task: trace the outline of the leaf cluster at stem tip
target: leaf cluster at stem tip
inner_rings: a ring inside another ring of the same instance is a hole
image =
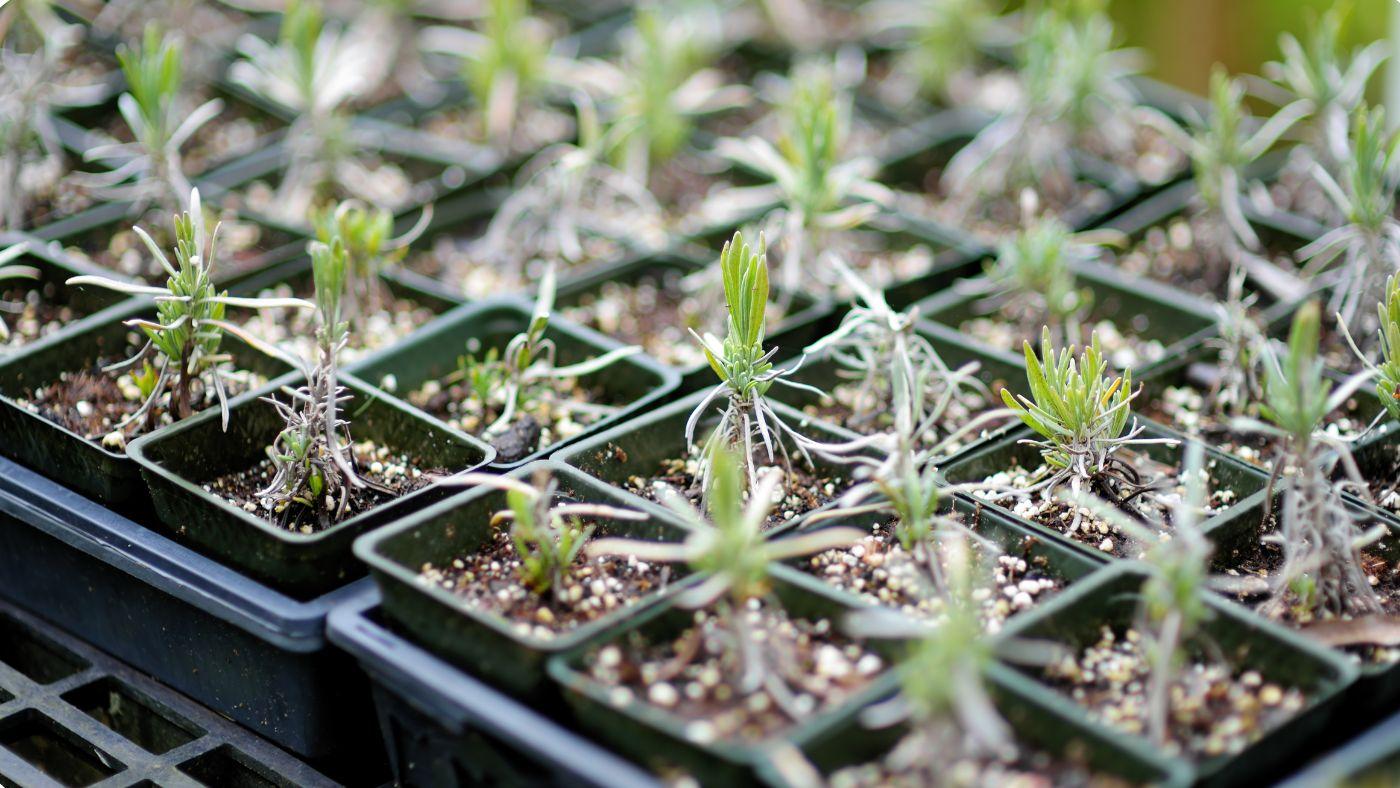
[[[752,248],[746,243],[741,232],[736,232],[732,240],[724,245],[720,258],[724,290],[729,310],[726,336],[722,344],[710,333],[701,338],[691,330],[700,342],[710,366],[735,394],[764,394],[772,381],[763,378],[772,368],[772,364],[763,348],[769,295],[769,279],[766,254],[766,239],[760,234],[757,246]]]
[[[1101,457],[1123,432],[1131,415],[1131,370],[1125,371],[1121,377],[1111,377],[1096,333],[1077,361],[1073,345],[1056,354],[1049,329],[1045,328],[1042,335],[1041,359],[1037,357],[1030,343],[1024,343],[1027,378],[1032,397],[1015,396],[1007,389],[1002,389],[1002,399],[1027,425],[1052,445],[1044,451],[1044,459],[1053,467],[1061,469],[1071,468],[1075,456]]]

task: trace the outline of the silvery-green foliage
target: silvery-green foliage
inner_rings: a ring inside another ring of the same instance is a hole
[[[97,286],[125,294],[154,297],[156,319],[130,319],[126,324],[143,332],[148,341],[133,358],[111,367],[107,371],[132,369],[146,397],[140,408],[113,429],[118,432],[153,413],[152,409],[164,399],[166,409],[176,421],[193,415],[198,396],[212,391],[218,398],[225,430],[229,419],[225,381],[239,377],[221,346],[225,333],[231,333],[257,348],[279,355],[283,355],[223,318],[227,306],[261,309],[312,306],[301,299],[253,298],[233,297],[213,285],[217,256],[218,225],[208,232],[198,189],[190,191],[190,210],[174,217],[174,264],[141,227],[133,228],[168,277],[164,286],[141,285],[96,275],[70,277],[66,284]]]
[[[132,201],[144,206],[156,201],[167,212],[174,213],[191,189],[183,170],[180,149],[203,126],[217,117],[223,108],[222,100],[215,98],[191,110],[182,101],[183,71],[183,47],[172,35],[162,35],[154,25],[148,27],[138,47],[121,44],[116,53],[129,89],[118,98],[118,108],[134,139],[133,143],[98,146],[87,151],[84,158],[89,161],[104,161],[113,165],[113,171],[85,178],[88,184],[109,199]]]

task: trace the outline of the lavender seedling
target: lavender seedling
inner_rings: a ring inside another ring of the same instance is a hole
[[[71,53],[84,36],[81,25],[64,23],[46,0],[16,0],[0,7],[0,116],[0,226],[9,231],[24,230],[28,211],[39,197],[56,199],[65,159],[55,123],[56,106],[91,106],[105,96],[105,85],[64,86],[59,78]]]
[[[454,478],[453,483],[486,486],[506,493],[508,508],[494,514],[491,520],[492,528],[509,522],[512,543],[521,561],[518,571],[522,584],[537,596],[552,593],[556,602],[566,601],[557,595],[564,587],[564,580],[594,533],[594,526],[584,526],[584,520],[604,518],[615,520],[644,521],[648,516],[638,511],[596,503],[560,501],[557,480],[546,470],[539,470],[529,484],[513,478],[481,473],[470,473]]]
[[[289,400],[284,403],[274,395],[262,399],[273,406],[285,425],[266,450],[274,471],[272,479],[255,497],[272,501],[271,510],[292,523],[304,510],[319,511],[321,501],[337,521],[350,509],[352,491],[362,488],[381,489],[380,485],[360,476],[355,472],[348,420],[341,417],[341,406],[352,396],[338,381],[337,356],[349,340],[349,324],[344,321],[342,302],[349,270],[343,245],[314,242],[310,246],[318,321],[315,361],[300,359],[305,383],[296,389],[282,387]],[[305,508],[299,510],[291,509],[293,503]]]
[[[318,241],[329,246],[338,239],[345,250],[348,262],[345,312],[351,322],[379,312],[384,296],[380,273],[404,259],[410,245],[424,233],[431,222],[434,213],[431,205],[426,207],[413,227],[399,237],[392,237],[394,217],[387,209],[369,207],[355,200],[347,200],[312,210],[309,219]]]
[[[1253,311],[1258,297],[1256,293],[1245,294],[1246,270],[1240,266],[1232,270],[1228,283],[1226,300],[1213,305],[1216,317],[1217,336],[1206,341],[1218,352],[1216,364],[1219,376],[1212,385],[1206,400],[1212,412],[1218,416],[1241,417],[1250,405],[1260,399],[1263,393],[1260,370],[1262,359],[1261,349],[1268,341],[1264,331]]]
[[[1201,527],[1210,494],[1202,444],[1188,443],[1181,477],[1185,489],[1183,495],[1172,502],[1170,513],[1171,539],[1165,539],[1109,502],[1092,495],[1080,495],[1074,502],[1114,525],[1148,547],[1141,560],[1149,575],[1142,588],[1135,630],[1144,637],[1144,648],[1150,663],[1147,697],[1147,730],[1155,745],[1166,746],[1170,741],[1171,688],[1178,683],[1188,644],[1199,635],[1201,626],[1213,616],[1203,594],[1210,580],[1209,561],[1214,548]]]
[[[550,77],[550,52],[553,44],[548,26],[540,19],[530,14],[530,0],[488,0],[479,32],[459,27],[432,27],[423,32],[422,39],[425,50],[442,52],[462,58],[462,76],[481,110],[482,136],[497,147],[509,148],[516,125],[521,119],[522,105],[542,91]]]
[[[1116,455],[1125,448],[1153,444],[1175,444],[1175,440],[1138,438],[1145,428],[1135,423],[1130,427],[1131,402],[1140,392],[1132,391],[1131,369],[1119,377],[1110,377],[1096,334],[1077,361],[1072,345],[1056,354],[1048,327],[1043,331],[1041,358],[1037,358],[1029,342],[1023,343],[1031,399],[1003,389],[1002,400],[1043,440],[1027,442],[1038,447],[1051,472],[1049,476],[1024,492],[1043,491],[1046,496],[1067,483],[1075,496],[1085,489],[1122,506],[1147,488],[1133,465]],[[1069,532],[1077,530],[1082,518],[1077,509]]]
[[[938,558],[940,547],[950,536],[974,538],[987,555],[998,552],[994,545],[971,531],[956,518],[940,513],[943,497],[937,462],[950,442],[988,422],[1002,420],[1011,415],[1011,411],[999,409],[983,414],[939,443],[931,445],[924,439],[933,418],[926,403],[929,393],[929,378],[918,368],[912,374],[897,362],[892,368],[894,429],[872,442],[885,450],[880,456],[855,456],[850,459],[857,481],[832,507],[810,515],[809,523],[880,513],[894,517],[893,534],[904,550],[923,569],[935,588],[943,589],[948,580]]]
[[[1092,303],[1093,293],[1090,288],[1077,286],[1075,267],[1100,259],[1105,248],[1123,245],[1123,234],[1107,230],[1076,232],[1052,215],[1032,219],[1034,198],[1026,198],[1023,212],[1028,218],[1023,228],[1000,242],[996,259],[987,271],[987,280],[994,293],[993,300],[1002,302],[1002,308],[1019,317],[1045,323],[1061,336],[1066,344],[1079,341],[1082,336],[1080,322]]]
[[[1156,128],[1191,158],[1197,192],[1193,213],[1193,229],[1197,247],[1210,265],[1224,272],[1243,266],[1253,279],[1280,299],[1293,299],[1301,295],[1301,284],[1292,276],[1258,255],[1262,244],[1246,216],[1246,186],[1249,168],[1274,146],[1283,135],[1312,109],[1306,100],[1293,101],[1259,124],[1248,115],[1244,106],[1245,87],[1241,81],[1230,77],[1219,65],[1212,72],[1209,91],[1210,111],[1204,119],[1190,107],[1184,109],[1187,125],[1183,128],[1154,114]]]
[[[1304,274],[1310,276],[1314,284],[1330,289],[1329,311],[1336,313],[1342,324],[1350,328],[1362,305],[1378,299],[1385,276],[1400,267],[1400,221],[1395,216],[1396,190],[1400,185],[1400,133],[1387,133],[1384,108],[1378,107],[1368,111],[1363,107],[1353,116],[1346,154],[1338,163],[1339,180],[1317,163],[1310,171],[1343,218],[1343,223],[1296,252],[1299,259],[1305,261]],[[1355,326],[1364,335],[1370,335],[1370,326]]]
[[[556,365],[556,344],[546,337],[553,308],[556,289],[556,271],[551,267],[546,270],[540,285],[536,303],[527,328],[512,338],[499,356],[488,354],[482,361],[467,356],[456,375],[471,382],[478,395],[485,395],[482,402],[499,413],[481,434],[489,440],[500,438],[512,425],[528,403],[548,396],[556,409],[566,410],[577,405],[564,401],[557,401],[548,382],[575,378],[596,373],[625,358],[641,351],[639,346],[619,347],[595,358],[565,366]]]
[[[858,227],[873,218],[892,198],[891,192],[873,179],[878,164],[870,157],[851,157],[845,148],[850,126],[849,96],[839,96],[827,69],[800,69],[792,81],[792,92],[782,110],[782,129],[777,146],[758,136],[720,139],[715,145],[715,152],[771,181],[760,186],[729,188],[707,198],[709,206],[724,206],[725,221],[776,204],[780,209],[769,213],[765,222],[785,239],[779,280],[785,293],[816,289],[823,292],[837,283],[837,275],[808,259],[811,250],[831,246],[829,235]]]
[[[197,188],[190,192],[190,209],[174,218],[175,265],[140,226],[133,229],[169,277],[165,286],[140,285],[93,275],[74,276],[67,281],[68,286],[91,285],[130,295],[153,296],[156,303],[156,320],[131,319],[126,324],[146,334],[147,342],[131,359],[109,367],[105,371],[131,370],[145,397],[141,407],[116,426],[113,434],[120,435],[127,426],[154,416],[153,409],[163,397],[172,419],[179,420],[194,414],[196,401],[210,392],[217,396],[225,430],[229,417],[225,382],[238,379],[229,355],[219,350],[226,331],[255,347],[276,352],[223,318],[227,306],[255,309],[308,308],[313,305],[300,299],[246,298],[232,297],[214,287],[213,274],[217,260],[218,224],[208,233]]]
[[[685,563],[704,581],[676,596],[676,604],[691,611],[711,607],[732,634],[725,663],[735,668],[736,688],[745,696],[766,687],[782,709],[796,720],[801,715],[783,705],[791,692],[783,683],[770,647],[751,630],[747,613],[750,601],[765,598],[769,595],[771,567],[777,562],[851,544],[863,535],[858,529],[835,527],[772,540],[763,533],[780,479],[768,475],[754,489],[747,491],[741,457],[721,447],[712,455],[713,485],[703,513],[680,493],[670,488],[663,488],[661,502],[685,522],[691,534],[681,543],[664,543],[618,538],[602,538],[591,541],[586,548],[588,555],[631,555],[643,561]]]
[[[1010,727],[995,707],[983,678],[997,657],[998,650],[1015,655],[1019,661],[1043,661],[1025,642],[1004,643],[997,649],[983,627],[976,591],[986,587],[982,567],[972,549],[959,533],[942,542],[932,562],[948,567],[934,591],[943,602],[941,619],[934,625],[916,622],[885,609],[871,608],[849,615],[846,627],[855,636],[909,641],[909,649],[899,665],[900,693],[863,711],[860,718],[864,727],[878,729],[908,722],[910,731],[885,758],[885,765],[892,773],[915,775],[937,785],[948,760],[971,756],[1010,758],[1018,751]]]
[[[0,282],[15,279],[36,279],[39,275],[39,270],[31,266],[19,265],[11,262],[22,256],[29,248],[28,242],[21,242],[10,246],[0,251]],[[0,342],[8,341],[10,335],[10,331],[4,320],[0,318]],[[10,311],[15,309],[16,305],[0,301],[0,311]]]
[[[723,341],[708,332],[703,338],[691,330],[720,381],[689,415],[685,432],[687,446],[695,447],[695,429],[714,401],[724,396],[725,404],[718,423],[706,440],[700,456],[702,488],[708,494],[714,475],[713,459],[718,452],[734,452],[743,458],[746,486],[752,488],[758,479],[757,444],[762,445],[769,461],[788,460],[785,437],[790,438],[807,458],[809,448],[827,451],[833,448],[804,437],[785,422],[765,396],[775,382],[820,393],[816,389],[785,379],[796,369],[775,369],[772,360],[778,348],[764,350],[769,289],[765,239],[761,234],[756,248],[748,247],[741,232],[736,232],[732,240],[724,245],[719,260],[728,311],[727,334]]]
[[[648,6],[638,9],[632,28],[622,44],[622,62],[618,65],[596,60],[597,78],[616,105],[614,110],[621,133],[615,142],[614,161],[635,183],[648,184],[651,165],[671,160],[690,140],[697,118],[747,103],[750,91],[743,86],[725,84],[722,72],[709,66],[716,53],[717,36],[697,13],[667,12]]]
[[[355,141],[344,112],[346,104],[374,87],[375,75],[369,72],[370,61],[348,40],[340,28],[325,24],[320,4],[314,0],[290,0],[284,14],[277,44],[271,44],[249,33],[241,37],[237,46],[244,57],[230,66],[229,79],[298,113],[286,135],[288,167],[276,194],[275,205],[279,215],[294,223],[302,221],[319,194],[329,187],[340,187],[375,205],[394,205],[400,198],[391,182],[373,176],[354,156]]]
[[[897,70],[917,76],[920,91],[929,98],[945,102],[952,101],[960,83],[965,81],[984,57],[983,48],[995,38],[993,31],[998,23],[1004,2],[999,0],[876,0],[865,7],[873,23],[873,33],[878,37],[897,36]]]
[[[919,427],[914,437],[918,443],[930,442],[945,446],[957,436],[937,437],[951,408],[969,395],[985,398],[989,390],[976,377],[980,365],[973,361],[956,368],[950,367],[931,343],[916,330],[917,308],[900,314],[889,306],[882,292],[867,284],[837,256],[829,256],[827,264],[839,273],[857,298],[837,329],[806,349],[807,356],[827,351],[839,366],[838,377],[861,381],[849,404],[852,411],[850,425],[869,429],[877,427],[887,417],[893,416],[896,422],[902,412],[898,405],[900,393],[895,377],[918,381],[920,405],[909,428]],[[966,427],[951,432],[966,433]]]
[[[1260,410],[1265,421],[1238,419],[1235,426],[1273,438],[1277,446],[1268,492],[1271,505],[1276,489],[1283,498],[1276,529],[1263,539],[1281,547],[1285,563],[1274,577],[1270,609],[1280,611],[1287,607],[1290,596],[1296,597],[1302,615],[1362,615],[1380,611],[1380,603],[1361,561],[1360,549],[1383,535],[1383,529],[1363,533],[1331,477],[1340,464],[1347,484],[1365,489],[1346,443],[1322,430],[1324,420],[1373,375],[1369,370],[1355,375],[1336,388],[1324,374],[1324,364],[1319,355],[1320,307],[1311,301],[1296,312],[1289,337],[1287,354],[1282,360],[1270,345],[1265,352],[1265,397]]]
[[[1034,12],[1018,52],[1018,70],[1023,97],[1004,111],[953,157],[942,177],[948,192],[974,202],[980,197],[1013,195],[1023,188],[1035,188],[1048,196],[1071,197],[1076,169],[1069,151],[1091,133],[1111,153],[1131,153],[1141,114],[1136,111],[1137,94],[1127,80],[1141,69],[1138,51],[1113,48],[1114,26],[1104,13],[1075,13],[1063,5],[1047,5]]]
[[[1393,276],[1386,281],[1385,298],[1377,305],[1379,358],[1376,362],[1369,359],[1352,343],[1353,350],[1376,379],[1375,391],[1386,412],[1394,419],[1400,419],[1400,278]],[[1350,343],[1350,334],[1346,334]]]
[[[1385,41],[1377,41],[1344,57],[1339,53],[1344,12],[1334,7],[1312,22],[1306,45],[1289,33],[1280,35],[1279,44],[1283,59],[1263,64],[1263,74],[1273,82],[1280,105],[1299,100],[1306,101],[1312,108],[1311,115],[1301,123],[1305,145],[1296,151],[1335,175],[1348,157],[1347,130],[1351,118],[1363,103],[1368,82],[1388,56]]]
[[[129,90],[118,98],[118,107],[134,138],[134,143],[103,146],[90,149],[85,155],[87,161],[104,160],[117,164],[111,172],[87,178],[89,185],[105,194],[109,199],[130,200],[143,207],[155,201],[165,212],[174,213],[191,188],[182,168],[180,148],[202,127],[223,111],[223,101],[215,98],[186,113],[181,101],[183,48],[173,37],[160,34],[155,26],[149,26],[139,47],[118,46],[117,55]]]
[[[534,156],[521,169],[514,192],[502,203],[476,248],[482,258],[502,260],[510,281],[526,282],[528,263],[535,260],[581,262],[590,255],[585,242],[596,239],[633,248],[658,248],[664,241],[663,210],[645,186],[605,163],[605,154],[614,144],[618,127],[602,132],[592,100],[580,92],[574,98],[579,120],[579,142],[553,144]]]

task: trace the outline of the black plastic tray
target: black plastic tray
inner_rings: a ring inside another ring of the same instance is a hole
[[[365,679],[351,659],[329,646],[325,637],[325,619],[333,606],[371,583],[368,577],[318,598],[300,600],[285,596],[16,464],[0,458],[0,597],[28,610],[303,757],[318,763],[335,763],[349,768],[382,762]]]
[[[335,786],[333,781],[264,740],[105,655],[10,606],[0,603],[0,785],[40,788],[61,785],[135,786],[262,785],[279,788]]]
[[[331,640],[356,658],[372,679],[374,696],[396,783],[404,786],[529,785],[596,786],[600,788],[659,788],[660,782],[646,771],[432,655],[388,629],[378,616],[379,596],[376,589],[366,589],[331,612],[328,631]]]

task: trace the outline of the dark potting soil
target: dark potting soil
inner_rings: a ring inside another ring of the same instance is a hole
[[[143,227],[174,266],[172,229],[169,215],[157,209],[137,219],[114,222],[95,228],[74,239],[65,239],[66,250],[74,256],[115,272],[153,282],[164,283],[168,275],[133,229],[133,225]],[[251,222],[227,221],[220,226],[214,271],[217,280],[222,281],[253,269],[266,253],[287,243],[291,238]]]
[[[347,364],[375,350],[393,345],[432,320],[438,313],[410,296],[398,296],[376,276],[365,284],[376,292],[362,295],[357,307],[361,312],[351,314],[348,297],[346,311],[352,326],[348,343],[337,356],[341,364]],[[260,339],[290,351],[298,358],[313,359],[317,357],[316,331],[317,319],[315,310],[291,308],[254,310],[234,309],[237,315],[231,319]],[[297,297],[314,301],[314,287],[309,279],[296,281],[295,286],[284,283],[259,291],[258,297],[284,298]]]
[[[952,724],[935,729],[908,733],[882,760],[844,768],[830,775],[827,784],[832,788],[920,788],[937,785],[952,788],[1001,788],[1012,786],[1020,788],[1125,788],[1133,783],[1112,776],[1096,774],[1071,762],[1019,744],[1013,756],[1004,758],[966,751],[964,734]]]
[[[640,561],[633,556],[601,556],[591,559],[581,554],[564,575],[561,584],[540,592],[525,586],[521,578],[522,559],[516,550],[508,526],[494,530],[489,541],[478,550],[458,555],[441,565],[426,563],[419,569],[419,582],[440,587],[463,599],[468,605],[507,619],[519,634],[542,639],[549,639],[634,604],[648,595],[665,588],[671,580],[671,566]]]
[[[1271,439],[1266,435],[1235,430],[1228,425],[1228,418],[1219,417],[1210,411],[1201,391],[1190,386],[1172,386],[1164,389],[1159,397],[1139,399],[1136,403],[1137,411],[1144,417],[1169,426],[1188,435],[1199,436],[1207,443],[1239,459],[1258,467],[1266,467],[1272,462]],[[1360,403],[1354,398],[1326,417],[1323,428],[1328,433],[1342,439],[1353,439],[1368,426],[1368,422],[1353,415]],[[1259,418],[1258,412],[1249,412],[1250,417]]]
[[[582,386],[576,378],[544,378],[521,394],[521,404],[514,419],[504,432],[493,437],[492,444],[497,450],[499,462],[515,462],[540,449],[577,436],[593,424],[610,414],[615,406],[605,401],[606,397],[601,389]],[[496,400],[495,394],[504,393],[499,388],[492,392],[491,402],[483,402],[471,386],[460,382],[430,381],[408,395],[408,401],[454,428],[478,437],[501,415],[504,403]]]
[[[1196,759],[1237,753],[1302,710],[1307,699],[1301,690],[1269,682],[1254,670],[1240,671],[1226,665],[1191,656],[1181,668],[1171,690],[1165,751]],[[1133,735],[1147,736],[1150,660],[1142,637],[1135,629],[1117,630],[1104,626],[1099,641],[1076,655],[1068,655],[1046,668],[1043,675],[1052,686],[1064,692],[1099,721]]]
[[[720,741],[753,744],[775,737],[812,715],[835,708],[866,686],[886,667],[882,658],[836,632],[833,620],[792,618],[779,606],[753,600],[742,610],[733,609],[723,615],[707,610],[695,612],[694,623],[672,641],[653,643],[634,630],[620,641],[591,651],[586,664],[589,675],[602,685],[614,688],[608,699],[621,708],[640,701],[662,709],[682,723],[685,737],[699,745]],[[754,646],[751,656],[785,690],[780,697],[765,686],[746,692],[741,686],[733,648],[734,626],[728,616],[740,614]]]
[[[849,547],[831,549],[806,559],[800,566],[806,572],[841,590],[857,595],[869,602],[893,608],[912,618],[923,620],[939,620],[945,607],[933,584],[925,559],[905,550],[894,533],[894,521],[872,525],[871,533]],[[1063,583],[1047,572],[1045,556],[1030,556],[1030,545],[1013,546],[1008,553],[995,556],[989,584],[973,592],[988,632],[997,633],[1007,619],[1048,599],[1062,589]],[[985,550],[979,542],[968,540],[979,566],[984,559]],[[967,520],[961,512],[953,512],[949,516],[960,522]],[[939,560],[946,568],[946,563],[940,554]]]
[[[1147,327],[1146,317],[1139,315],[1126,326],[1097,314],[1091,312],[1081,323],[1080,336],[1072,343],[1081,348],[1087,346],[1094,336],[1098,337],[1104,356],[1115,369],[1137,369],[1165,358],[1166,349],[1160,340],[1141,337],[1140,332]],[[1004,301],[992,314],[963,321],[957,327],[960,332],[996,349],[1020,356],[1026,341],[1038,349],[1041,340],[1043,327],[1048,324],[1045,314],[1038,308],[1031,309],[1014,301]]]
[[[991,489],[974,492],[979,499],[997,501],[1017,515],[1038,523],[1069,538],[1119,558],[1138,559],[1147,546],[1139,543],[1115,523],[1111,523],[1085,510],[1078,525],[1074,527],[1076,508],[1060,498],[1058,488],[1047,498],[1044,490],[1013,498]],[[1169,537],[1173,504],[1184,496],[1185,488],[1177,468],[1154,460],[1145,454],[1128,451],[1118,455],[1137,470],[1144,484],[1150,484],[1152,489],[1132,499],[1131,503],[1117,502],[1117,506],[1146,527]],[[1008,469],[986,477],[982,481],[988,488],[1027,489],[1050,475],[1050,469],[1044,464],[1029,470],[1014,462]],[[1219,487],[1212,476],[1207,483],[1211,492],[1205,516],[1209,517],[1234,503],[1234,491]]]
[[[1308,609],[1297,594],[1289,590],[1279,606],[1271,604],[1269,592],[1273,585],[1272,577],[1282,568],[1284,561],[1281,548],[1276,544],[1254,539],[1216,562],[1227,567],[1223,574],[1232,581],[1226,589],[1235,599],[1260,614],[1307,633],[1310,625],[1321,624],[1325,627],[1343,627],[1342,621],[1356,621],[1353,617],[1337,618],[1326,612],[1320,613]],[[1391,619],[1400,615],[1400,563],[1386,557],[1387,539],[1360,552],[1362,565],[1381,604],[1382,623],[1377,632],[1380,642],[1365,642],[1367,629],[1358,621],[1355,642],[1336,646],[1367,664],[1389,664],[1400,661],[1400,637]],[[1276,519],[1271,516],[1265,534],[1273,530]],[[1319,636],[1329,646],[1327,637]]]
[[[15,350],[57,331],[67,324],[86,314],[69,304],[54,303],[54,291],[57,285],[44,285],[36,288],[18,285],[0,291],[0,304],[15,307],[17,311],[12,312],[6,309],[0,309],[0,318],[10,330],[8,338],[0,341],[0,352]]]
[[[1209,238],[1211,232],[1199,222],[1187,216],[1177,216],[1151,228],[1127,251],[1119,256],[1118,267],[1130,275],[1142,276],[1177,288],[1191,294],[1219,300],[1227,290],[1230,265],[1207,250],[1219,247],[1220,241]],[[1297,269],[1293,257],[1294,250],[1290,245],[1268,244],[1258,253],[1285,272]]]
[[[139,409],[144,399],[128,372],[115,373],[102,371],[102,367],[112,363],[106,359],[99,359],[86,369],[63,373],[59,379],[38,388],[31,397],[17,397],[16,401],[20,406],[109,449],[123,452],[127,441],[152,427],[170,424],[173,419],[163,400],[152,407],[149,416],[126,426],[120,433],[114,428]],[[196,381],[191,390],[191,412],[195,413],[217,404],[217,394]],[[226,380],[226,394],[231,398],[261,381],[255,377],[247,382]]]
[[[284,530],[307,534],[317,533],[383,504],[427,486],[449,474],[443,468],[424,468],[416,458],[407,453],[395,453],[371,442],[353,444],[354,470],[357,475],[382,489],[369,486],[351,488],[346,512],[337,519],[334,510],[335,502],[328,495],[314,507],[292,501],[279,511],[271,498],[259,497],[257,493],[266,487],[276,475],[271,460],[263,460],[250,468],[218,477],[204,484],[204,489]]]
[[[785,493],[781,501],[775,503],[764,528],[775,527],[830,503],[844,492],[848,482],[844,477],[815,471],[799,457],[794,457],[790,465],[784,463],[780,456],[766,462],[766,452],[759,447],[756,462],[759,474],[775,472],[786,474]],[[662,487],[669,487],[679,492],[699,509],[703,508],[698,450],[685,459],[670,459],[663,462],[658,474],[648,477],[632,476],[622,483],[623,488],[648,500],[658,501]]]

